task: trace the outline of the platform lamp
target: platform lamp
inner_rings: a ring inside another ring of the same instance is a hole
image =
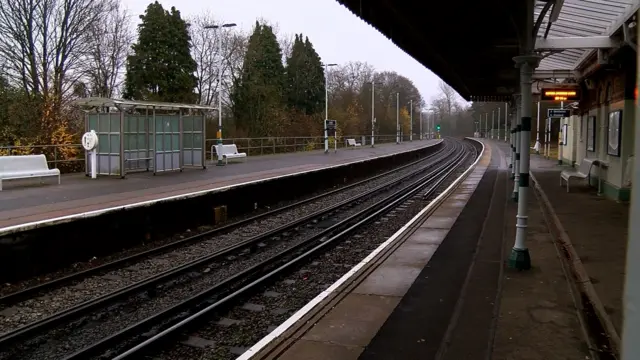
[[[216,135],[217,139],[217,166],[223,166],[224,164],[222,154],[222,87],[222,74],[223,68],[222,45],[222,36],[220,36],[218,40],[218,48],[220,57],[218,65],[218,113],[219,113],[218,130]],[[220,25],[208,25],[203,27],[206,29],[212,29],[216,30],[222,28],[229,28],[237,26],[235,23],[227,23]]]
[[[410,134],[409,141],[411,142],[413,138],[413,130],[412,125],[413,127],[413,102],[414,101],[410,100]]]
[[[370,83],[372,84],[371,103],[372,108],[371,121],[372,128],[371,131],[371,147],[374,147],[375,143],[374,139],[375,135],[375,86],[376,84],[380,85],[384,85],[380,82],[371,81]]]
[[[325,68],[325,111],[326,117],[325,115],[324,132],[324,153],[328,153],[329,149],[328,134],[327,128],[328,112],[328,68],[333,66],[337,66],[339,64],[332,63],[330,64],[323,64]]]

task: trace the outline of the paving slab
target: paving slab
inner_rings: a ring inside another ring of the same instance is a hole
[[[622,303],[628,235],[629,205],[625,203],[620,203],[597,195],[597,189],[577,184],[571,187],[571,192],[567,193],[565,188],[558,185],[560,173],[567,166],[558,166],[556,161],[547,160],[540,156],[532,155],[532,172],[545,194],[568,236],[578,256],[618,334],[622,333],[623,313]]]

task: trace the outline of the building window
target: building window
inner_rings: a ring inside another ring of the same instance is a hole
[[[596,134],[596,117],[594,116],[590,116],[588,117],[587,126],[587,141],[586,150],[591,152],[595,152]]]
[[[617,110],[609,113],[608,120],[608,145],[607,154],[618,157],[620,156],[621,135],[620,130],[621,120],[622,114],[622,110]]]

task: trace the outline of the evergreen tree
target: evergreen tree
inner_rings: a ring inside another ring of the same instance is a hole
[[[271,27],[256,22],[254,30],[249,39],[241,76],[235,84],[232,92],[233,102],[233,112],[236,125],[245,130],[249,136],[268,136],[273,135],[279,130],[283,102],[284,80],[284,67],[282,61],[282,51],[275,35]]]
[[[304,111],[304,103],[305,99],[304,88],[304,63],[306,60],[306,51],[300,35],[295,34],[294,42],[291,49],[291,54],[286,60],[286,101],[289,108],[293,110]]]
[[[307,113],[317,113],[324,110],[325,100],[325,73],[320,56],[315,50],[308,38],[305,38],[305,47],[308,59],[309,59],[307,64],[309,73],[308,80],[308,92]]]
[[[319,56],[308,38],[303,39],[303,35],[296,34],[293,45],[291,55],[287,60],[286,76],[287,82],[286,94],[287,104],[290,108],[299,111],[308,115],[320,113],[324,108],[325,94],[325,88],[324,69]]]
[[[126,71],[123,97],[128,99],[191,103],[195,102],[196,98],[194,90],[198,79],[194,76],[197,66],[191,55],[190,46],[190,36],[188,30],[188,24],[182,19],[179,11],[172,7],[170,12],[163,9],[162,5],[156,1],[148,6],[144,15],[140,16],[142,22],[138,26],[138,42],[132,46],[133,52],[128,58]]]

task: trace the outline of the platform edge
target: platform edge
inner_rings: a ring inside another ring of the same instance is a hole
[[[486,147],[483,142],[475,138],[469,137],[464,138],[478,143],[483,147],[476,160],[437,197],[377,248],[324,291],[319,294],[300,309],[279,326],[256,343],[239,356],[236,360],[248,360],[257,355],[266,347],[292,327],[296,323],[309,313],[324,300],[331,295],[355,275],[378,255],[397,240],[399,238],[406,235],[407,230],[415,231],[413,225],[424,217],[424,215],[435,210],[477,166],[485,152]]]
[[[188,199],[205,195],[227,191],[234,188],[292,177],[310,173],[319,172],[365,162],[372,160],[370,158],[353,161],[319,168],[310,170],[306,170],[284,175],[279,175],[257,180],[247,181],[241,183],[188,193],[181,194],[124,205],[89,211],[21,224],[8,226],[0,229],[0,236],[4,236],[24,231],[90,218],[110,213],[144,207],[152,206],[156,204],[165,202]],[[443,139],[437,139],[440,140],[429,145],[408,151],[403,151],[395,152],[378,157],[379,158],[385,158],[434,146],[442,143]]]

